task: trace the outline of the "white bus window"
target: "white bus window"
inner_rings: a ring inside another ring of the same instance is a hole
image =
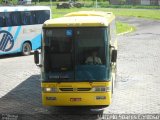
[[[44,10],[46,11],[36,11],[36,23],[38,24],[42,24],[47,20],[50,18],[50,11]]]
[[[5,15],[5,20],[7,28],[8,26],[12,26],[11,15],[11,13],[7,13],[7,12],[3,15]]]
[[[21,25],[21,21],[20,12],[12,12],[11,17],[12,21],[13,25],[12,23],[13,26],[17,26]]]
[[[4,13],[1,12],[0,15],[0,27],[4,27],[5,23],[4,25]]]

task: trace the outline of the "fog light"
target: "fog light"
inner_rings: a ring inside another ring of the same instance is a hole
[[[96,100],[106,99],[106,96],[96,96]]]

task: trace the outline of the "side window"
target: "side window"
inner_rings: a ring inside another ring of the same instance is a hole
[[[47,20],[50,18],[50,11],[48,10],[44,10],[46,11],[36,11],[36,23],[38,24],[42,24]]]
[[[12,22],[13,24],[11,25],[16,26],[21,25],[21,19],[20,12],[12,12],[11,15]]]
[[[23,11],[22,13],[21,11],[22,24],[23,25],[29,25],[34,24],[34,19],[30,11]]]
[[[0,27],[4,27],[5,26],[4,22],[5,24],[4,13],[2,12],[0,12]]]
[[[44,13],[45,18],[44,16],[44,22],[49,19],[50,19],[50,11],[49,10],[45,10]]]
[[[10,26],[12,26],[11,15],[11,13],[7,12],[5,14],[4,12],[5,18],[5,22],[7,27]]]
[[[31,24],[36,24],[36,13],[33,11],[31,11]]]

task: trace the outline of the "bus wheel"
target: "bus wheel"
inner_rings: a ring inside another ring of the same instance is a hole
[[[29,42],[25,42],[22,47],[22,55],[26,56],[29,55],[30,55],[31,51],[31,46]]]

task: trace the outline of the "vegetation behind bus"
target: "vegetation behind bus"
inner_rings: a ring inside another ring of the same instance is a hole
[[[160,7],[160,6],[156,5],[126,5],[128,4],[115,5],[109,4],[109,0],[98,0],[98,7],[109,8],[126,8],[141,9],[159,9]],[[95,0],[77,0],[74,2],[77,2],[84,3],[85,7],[94,7],[96,3]],[[50,0],[39,0],[40,2],[39,4],[37,1],[37,4],[49,5]],[[60,2],[67,2],[70,0],[51,0],[53,1],[52,4],[53,5],[55,5]],[[37,0],[32,0],[35,1]],[[122,1],[124,0],[120,0]]]
[[[101,11],[112,12],[117,16],[121,16],[136,17],[142,18],[153,19],[159,20],[160,18],[160,6],[152,6],[136,5],[109,5],[109,3],[105,1],[106,2],[100,1],[98,0],[98,8],[95,7],[95,0],[94,2],[90,0],[87,0],[83,1],[78,1],[84,3],[84,7],[80,8],[63,9],[56,9],[56,4],[60,2],[52,2],[53,8],[52,6],[52,10],[55,16],[58,16],[59,13],[64,14],[75,11],[84,10],[97,10]],[[50,2],[39,2],[41,3],[37,3],[37,5],[50,5]],[[126,9],[128,8],[133,8],[131,9]],[[126,8],[124,9],[121,8]]]
[[[88,8],[87,7],[79,8],[63,9],[56,9],[55,5],[54,7],[53,5],[52,9],[54,16],[58,17],[61,15],[59,14],[64,14],[75,11],[83,10],[87,11],[88,10],[95,10],[109,12],[113,12],[116,16],[120,16],[135,17],[141,18],[154,19],[159,20],[160,18],[160,10],[143,9],[123,9],[107,8],[96,8],[92,7]]]

